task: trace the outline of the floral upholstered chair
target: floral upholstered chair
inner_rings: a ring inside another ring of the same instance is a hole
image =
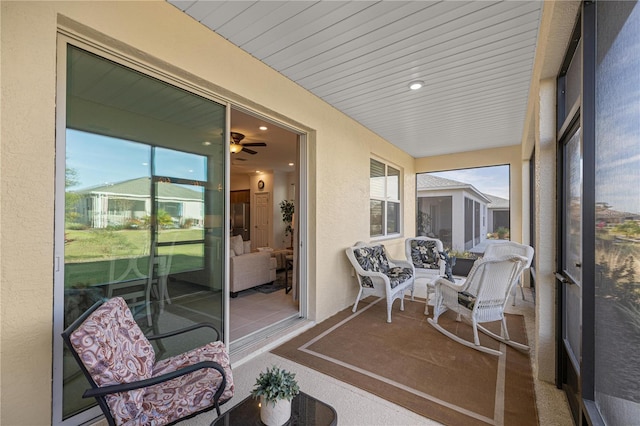
[[[415,271],[413,265],[406,261],[390,259],[387,255],[384,245],[378,244],[367,244],[360,242],[354,246],[346,249],[346,254],[355,270],[360,288],[352,310],[356,312],[359,300],[368,296],[386,297],[387,306],[387,322],[391,323],[391,310],[394,300],[400,299],[400,309],[404,311],[404,294],[406,290],[410,290],[413,301]]]
[[[116,297],[103,302],[98,302],[80,317],[62,333],[62,337],[91,385],[91,389],[84,392],[83,398],[95,397],[110,425],[165,425],[200,412],[215,408],[220,416],[220,405],[233,397],[234,387],[228,353],[216,329],[210,324],[196,324],[181,330],[147,338],[134,320],[130,310],[123,298]],[[215,341],[206,345],[167,359],[156,361],[155,354],[149,339],[166,338],[196,329],[202,327],[211,327],[215,332]]]
[[[412,263],[415,269],[415,280],[423,279],[426,283],[427,299],[425,305],[425,315],[429,314],[428,309],[430,296],[434,291],[433,282],[435,278],[445,275],[445,271],[446,263],[441,256],[444,250],[441,240],[424,236],[409,238],[405,239],[405,253],[407,260]]]

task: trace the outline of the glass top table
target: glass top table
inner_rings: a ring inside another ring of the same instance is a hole
[[[334,408],[302,392],[292,399],[292,414],[285,426],[299,426],[303,425],[316,426],[333,426],[337,425],[337,414]],[[254,425],[259,426],[263,425],[260,419],[260,415],[259,400],[249,396],[214,420],[211,426],[231,426],[235,425],[250,426]]]

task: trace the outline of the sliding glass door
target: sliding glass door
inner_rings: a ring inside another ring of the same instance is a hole
[[[66,50],[66,130],[58,145],[57,155],[64,156],[64,176],[58,171],[59,181],[64,180],[64,195],[57,195],[56,227],[64,230],[64,239],[56,240],[55,336],[98,300],[119,296],[126,300],[142,330],[149,334],[163,333],[203,321],[212,322],[224,333],[224,236],[225,210],[224,200],[226,107],[218,103],[79,48],[68,46]],[[54,422],[76,424],[98,415],[93,400],[80,397],[88,384],[69,354],[58,344],[54,356]],[[157,360],[209,342],[212,335],[196,332],[179,341],[161,339],[155,346]]]

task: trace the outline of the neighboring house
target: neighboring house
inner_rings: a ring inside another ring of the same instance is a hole
[[[499,228],[503,228],[510,229],[510,221],[509,217],[510,211],[510,200],[488,194],[483,194],[492,201],[487,206],[487,233],[491,234],[497,232]]]
[[[425,229],[417,232],[435,236],[442,240],[445,247],[458,251],[471,250],[485,240],[488,232],[488,206],[495,200],[476,189],[473,185],[428,174],[417,174],[417,184],[418,212],[426,214]]]
[[[628,212],[619,211],[611,209],[609,205],[601,203],[596,203],[596,222],[601,226],[613,225],[617,225],[625,222],[626,221],[635,221],[640,220],[640,215]]]
[[[109,226],[124,226],[132,222],[140,221],[151,215],[151,181],[148,176],[89,188],[77,191],[79,198],[74,211],[79,215],[77,221],[92,228],[105,228]],[[158,210],[164,210],[171,216],[175,226],[181,226],[188,220],[192,226],[203,226],[204,208],[203,193],[168,182],[160,182],[157,186]]]

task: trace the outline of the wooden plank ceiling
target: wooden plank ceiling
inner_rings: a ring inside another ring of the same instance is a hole
[[[168,0],[174,5],[201,23],[413,156],[418,157],[519,144],[522,136],[542,5],[541,1],[253,1]],[[425,87],[416,91],[409,90],[408,85],[413,80],[422,80]]]

